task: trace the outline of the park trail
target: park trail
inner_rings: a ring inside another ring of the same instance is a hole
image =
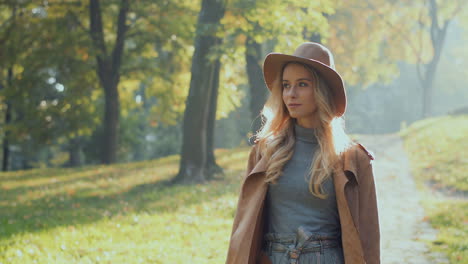
[[[373,164],[374,173],[378,203],[380,227],[381,233],[381,256],[382,264],[407,263],[415,264],[440,263],[448,263],[448,261],[441,253],[430,252],[424,241],[435,240],[437,233],[425,219],[424,209],[422,208],[420,194],[416,187],[415,183],[410,172],[410,165],[407,154],[405,152],[401,138],[395,134],[388,134],[386,135],[361,135],[356,138],[358,142],[362,143],[365,147],[372,151],[375,157]]]

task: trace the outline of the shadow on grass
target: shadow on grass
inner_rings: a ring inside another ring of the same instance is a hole
[[[0,190],[0,240],[6,241],[16,234],[37,232],[62,226],[79,225],[85,225],[115,216],[123,216],[143,212],[156,215],[167,212],[174,212],[181,208],[186,207],[213,200],[225,194],[237,192],[239,183],[237,176],[241,171],[227,167],[229,173],[221,179],[218,178],[204,184],[188,185],[174,185],[171,180],[173,173],[147,180],[143,183],[136,183],[127,187],[123,186],[115,187],[110,191],[103,188],[92,187],[88,188],[76,187],[76,191],[69,193],[63,190],[56,194],[47,193],[49,188],[62,184],[73,186],[77,181],[97,181],[105,177],[99,173],[87,178],[78,177],[75,179],[68,179],[59,175],[59,182],[53,184],[47,183],[31,187],[17,187],[10,190]],[[139,168],[133,167],[129,170],[117,174],[112,178],[127,177],[139,177],[139,172],[151,169],[146,165]],[[27,192],[44,190],[44,195],[35,199],[27,199]],[[233,152],[221,153],[227,164],[233,162],[226,156]],[[171,161],[167,166],[177,166],[178,161]],[[25,199],[17,199],[21,195],[25,195]],[[38,175],[28,174],[34,178]],[[27,179],[23,175],[21,179]],[[235,160],[240,160],[236,156]]]
[[[25,184],[13,187],[8,187],[5,184],[7,177],[2,177],[0,178],[3,182],[0,195],[0,205],[2,201],[11,201],[16,200],[21,196],[27,195],[29,193],[41,193],[41,196],[57,196],[51,191],[56,190],[56,192],[65,194],[69,190],[73,190],[77,189],[80,193],[95,190],[96,188],[96,183],[100,181],[118,181],[133,174],[137,175],[148,171],[153,174],[155,168],[118,168],[110,166],[107,168],[90,168],[87,170],[82,169],[76,170],[66,170],[61,174],[56,172],[50,175],[46,172],[43,171],[41,175],[35,174],[27,174],[32,176],[28,179],[21,177],[22,181],[44,179],[40,184],[35,183],[29,184],[33,186]],[[78,186],[78,184],[92,186],[94,188],[85,188]],[[17,181],[14,179],[15,185],[17,185]]]
[[[6,172],[2,172],[1,181],[17,181],[15,182],[23,181],[28,181],[44,177],[44,173],[47,173],[49,178],[64,177],[68,175],[67,172],[71,172],[75,173],[81,171],[83,168],[78,168],[74,169],[70,168],[55,168],[51,169],[37,169],[17,171]],[[89,167],[84,169],[85,170],[89,170]]]

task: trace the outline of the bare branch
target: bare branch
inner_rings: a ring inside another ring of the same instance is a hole
[[[122,0],[121,3],[118,17],[117,28],[117,34],[114,48],[112,54],[112,62],[114,74],[116,74],[118,70],[120,67],[123,50],[124,48],[125,34],[128,28],[127,24],[126,26],[126,22],[127,14],[129,9],[129,5],[128,0]]]
[[[90,0],[90,4],[89,9],[90,13],[90,32],[92,40],[94,45],[104,57],[106,56],[107,52],[104,39],[103,26],[102,21],[101,10],[99,0]],[[99,54],[98,53],[98,58],[103,56]]]
[[[434,27],[438,29],[439,29],[438,15],[437,8],[437,4],[435,0],[429,0],[429,5],[430,3],[429,10],[430,16],[432,21],[432,25],[436,26]]]

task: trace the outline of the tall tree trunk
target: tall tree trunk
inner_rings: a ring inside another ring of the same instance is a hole
[[[69,145],[68,149],[69,153],[69,167],[77,167],[82,165],[83,163],[82,159],[81,158],[81,145],[80,138],[74,138],[69,141]]]
[[[214,68],[212,82],[212,88],[209,105],[210,109],[208,111],[208,118],[207,141],[207,158],[205,166],[207,170],[207,179],[209,179],[216,174],[223,173],[223,169],[216,163],[214,152],[214,134],[216,118],[217,103],[218,99],[219,77],[221,65],[219,57],[214,61]],[[221,43],[221,39],[218,39],[219,43]]]
[[[4,135],[3,142],[3,154],[2,167],[2,171],[8,171],[9,160],[10,154],[9,142],[10,132],[6,130]],[[11,123],[11,104],[7,98],[6,103],[5,123],[5,127]],[[7,83],[8,89],[11,89],[13,75],[13,71],[12,67],[10,67],[7,72]]]
[[[147,156],[147,143],[146,139],[147,129],[147,117],[149,116],[150,108],[151,106],[147,100],[146,84],[142,84],[139,88],[139,94],[141,97],[141,108],[140,112],[141,114],[139,119],[138,128],[140,139],[135,149],[135,153],[133,158],[135,161],[139,161],[144,160]]]
[[[451,20],[450,19],[446,20],[442,26],[439,25],[438,16],[438,9],[437,5],[436,0],[429,0],[429,12],[431,20],[430,31],[431,42],[433,50],[433,56],[430,62],[425,65],[425,71],[422,75],[420,69],[419,70],[420,65],[418,65],[418,71],[423,94],[422,97],[422,118],[430,117],[433,113],[432,105],[433,89],[433,82],[436,76],[437,68],[443,48],[445,41],[448,26]]]
[[[262,62],[264,55],[262,52],[262,45],[258,43],[252,38],[248,37],[246,41],[246,50],[245,54],[246,62],[246,70],[247,72],[250,90],[250,104],[249,106],[251,114],[252,126],[252,132],[254,133],[260,129],[261,125],[261,118],[260,113],[268,95],[268,90],[264,82],[262,68]]]
[[[8,171],[9,167],[10,152],[9,143],[9,135],[10,135],[9,131],[5,131],[3,139],[2,149],[3,149],[2,171]],[[5,126],[7,126],[11,121],[11,105],[7,100],[6,105],[5,122]]]
[[[174,178],[175,182],[192,183],[202,182],[206,180],[210,177],[208,168],[206,168],[208,157],[208,149],[209,119],[210,111],[215,111],[210,106],[211,98],[213,94],[215,79],[220,77],[214,77],[220,72],[216,68],[216,61],[209,60],[209,53],[219,44],[219,40],[215,35],[225,11],[225,2],[218,0],[202,0],[202,4],[198,19],[197,28],[197,34],[195,40],[195,50],[192,58],[191,77],[190,87],[184,115],[183,130],[183,137],[180,166],[178,175]]]
[[[103,83],[103,87],[105,87],[105,106],[104,129],[104,146],[102,159],[102,163],[107,164],[115,163],[117,159],[116,154],[117,154],[118,142],[119,121],[120,109],[119,96],[117,84],[110,82],[106,83]]]
[[[129,8],[128,0],[121,0],[117,24],[116,40],[111,54],[108,54],[104,39],[104,35],[101,10],[99,0],[90,0],[90,33],[93,43],[93,45],[96,50],[97,69],[96,69],[101,85],[104,90],[105,98],[104,130],[103,147],[101,162],[105,164],[110,164],[116,162],[116,157],[118,145],[119,118],[120,112],[120,108],[118,86],[120,79],[120,69],[124,46],[125,34],[128,28],[126,24],[126,19]]]
[[[3,154],[2,167],[2,171],[8,171],[8,167],[10,158],[10,147],[9,149],[10,141],[9,143],[10,132],[5,131],[2,148]],[[3,46],[7,41],[11,34],[14,30],[16,26],[17,5],[13,5],[11,13],[11,18],[12,22],[8,28],[5,31],[2,38],[0,40],[0,46]],[[6,106],[5,121],[5,125],[11,124],[11,118],[12,106],[7,97],[6,100]],[[6,86],[8,87],[3,87],[3,89],[12,89],[13,73],[13,64],[7,69],[7,79]],[[12,49],[7,52],[13,53]],[[0,56],[1,54],[1,48],[0,50]]]

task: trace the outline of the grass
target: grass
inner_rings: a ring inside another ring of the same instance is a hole
[[[152,161],[104,166],[97,166],[74,169],[46,169],[0,173],[0,264],[29,263],[224,263],[230,231],[235,209],[241,174],[245,168],[249,148],[242,148],[233,150],[216,150],[217,161],[225,170],[226,176],[200,185],[180,185],[168,186],[165,182],[177,173],[179,158],[174,156]]]
[[[413,172],[419,187],[423,190],[425,198],[423,202],[428,219],[433,227],[439,231],[436,240],[431,243],[432,250],[443,252],[447,255],[451,263],[468,263],[468,257],[468,203],[466,196],[468,189],[468,152],[468,116],[447,116],[428,119],[417,122],[400,133],[405,141],[405,147],[410,157]],[[442,197],[431,194],[433,190],[443,193]]]
[[[225,170],[225,177],[199,185],[182,185],[168,186],[165,182],[177,173],[179,157],[175,156],[151,161],[103,166],[93,166],[74,169],[41,169],[0,173],[0,264],[33,263],[224,263],[241,175],[245,169],[249,147],[230,150],[216,150],[217,161]],[[414,175],[422,188],[426,188],[428,198],[423,203],[432,225],[439,230],[438,238],[430,244],[433,249],[447,253],[452,263],[467,263],[468,242],[464,238],[468,237],[468,206],[466,200],[454,199],[433,199],[424,183],[429,181],[433,182],[432,187],[449,189],[463,192],[467,191],[466,159],[468,127],[468,116],[427,119],[414,124],[401,133],[412,162]]]

